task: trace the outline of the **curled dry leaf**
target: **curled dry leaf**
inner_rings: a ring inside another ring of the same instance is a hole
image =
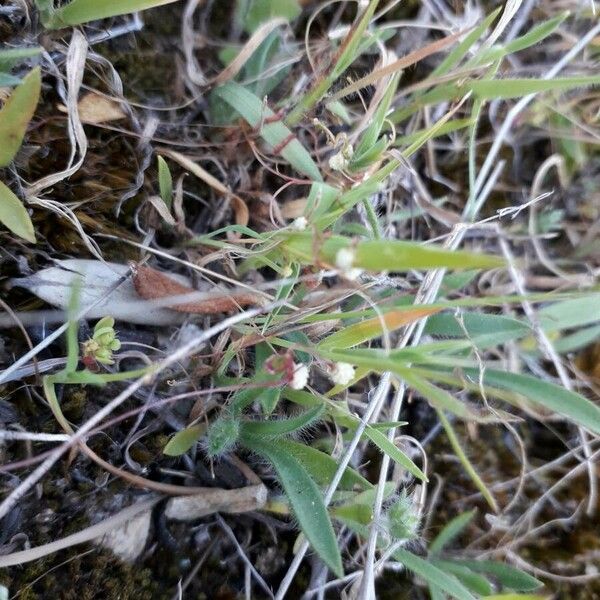
[[[123,119],[127,116],[119,103],[106,97],[94,92],[89,92],[82,97],[78,104],[79,117],[83,123],[94,125]],[[67,113],[68,109],[63,105],[59,105],[58,108],[61,112]]]
[[[115,287],[123,277],[128,275],[129,267],[125,265],[95,260],[71,259],[56,262],[56,266],[45,269],[25,278],[11,280],[12,285],[24,288],[50,304],[64,310],[68,308],[74,283],[80,281],[79,306],[82,310],[96,304],[86,314],[86,318],[95,319],[109,315],[118,320],[138,324],[161,325],[172,325],[181,323],[184,319],[184,315],[166,308],[145,307],[140,311],[140,299],[131,280],[127,279]],[[189,285],[189,280],[180,276],[171,276],[182,285]]]
[[[216,512],[240,513],[258,510],[264,506],[268,495],[266,487],[262,484],[256,484],[237,489],[208,488],[200,495],[173,497],[166,504],[165,515],[168,519],[180,521],[191,521]]]
[[[203,181],[215,190],[226,197],[231,199],[235,215],[236,225],[246,226],[249,221],[249,210],[244,200],[234,193],[225,185],[195,162],[186,156],[178,152],[166,149],[162,149],[161,154],[169,157],[185,169]]]
[[[167,274],[146,266],[134,267],[133,282],[138,295],[147,300],[152,300],[195,293],[197,291],[175,279],[171,274]],[[171,307],[173,311],[198,314],[211,314],[232,312],[245,307],[263,303],[263,297],[250,292],[233,292],[228,295],[213,295],[209,298],[188,302],[179,303]]]

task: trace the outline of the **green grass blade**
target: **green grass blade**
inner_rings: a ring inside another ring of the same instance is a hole
[[[12,232],[31,243],[36,243],[34,228],[26,208],[18,198],[5,184],[0,181],[0,222]]]
[[[0,51],[0,74],[3,75],[15,66],[20,61],[37,56],[41,53],[41,48],[37,47],[32,47],[30,48],[16,48]]]
[[[559,27],[570,14],[566,11],[534,27],[525,34],[508,43],[504,47],[506,54],[511,54],[528,48],[539,43],[556,31]]]
[[[429,545],[428,549],[431,554],[435,554],[440,552],[458,536],[467,526],[472,520],[476,514],[476,510],[472,510],[461,514],[449,521]]]
[[[319,489],[306,470],[295,458],[275,443],[270,443],[254,438],[247,438],[243,442],[249,449],[266,458],[272,463],[280,479],[284,491],[296,518],[304,534],[316,552],[332,571],[339,577],[343,576],[343,567],[339,548],[330,518]]]
[[[420,306],[416,306],[403,309],[392,310],[379,317],[365,320],[348,326],[326,337],[318,344],[319,348],[328,349],[346,349],[383,336],[383,330],[393,332],[399,328],[433,314],[440,309]]]
[[[559,78],[548,80],[524,79],[494,79],[468,82],[464,87],[464,91],[472,91],[478,98],[486,100],[493,100],[519,98],[534,93],[565,91],[577,88],[600,85],[600,76],[581,76],[583,77]]]
[[[404,564],[406,568],[421,577],[428,583],[440,589],[454,598],[458,600],[476,600],[474,596],[454,577],[447,574],[431,563],[403,549],[399,549],[394,553],[394,557],[399,561]]]
[[[24,78],[21,84],[16,87],[0,111],[0,167],[5,167],[11,162],[21,145],[28,125],[35,112],[41,89],[41,73],[40,68],[36,67]]]
[[[545,331],[551,332],[589,325],[600,321],[600,294],[596,293],[572,299],[554,303],[542,308],[538,313],[540,324]]]
[[[311,232],[286,232],[280,236],[283,249],[292,257],[306,264],[314,264],[316,259],[335,266],[337,253],[343,249],[351,249],[354,253],[354,261],[352,266],[370,271],[406,271],[412,269],[423,269],[446,268],[456,269],[491,268],[503,266],[505,262],[499,257],[462,251],[450,251],[435,246],[395,240],[368,240],[355,243],[351,239],[340,236],[330,236],[320,244],[315,241]]]
[[[451,561],[441,561],[442,563],[449,562],[467,567],[473,571],[493,575],[504,588],[526,592],[538,589],[544,584],[532,576],[509,565],[488,560],[470,560],[454,559]]]
[[[470,49],[491,25],[502,10],[501,6],[487,16],[476,28],[471,31],[457,47],[448,54],[448,55],[433,72],[430,77],[432,79],[446,74],[464,58]]]
[[[491,584],[485,577],[474,572],[467,567],[446,561],[443,565],[434,559],[430,562],[438,567],[444,572],[454,576],[470,590],[480,597],[486,597],[492,593],[493,589]]]
[[[336,56],[333,61],[333,65],[329,73],[318,78],[310,90],[302,98],[286,118],[286,122],[291,126],[297,123],[307,111],[323,99],[334,82],[350,65],[357,58],[363,35],[369,24],[378,4],[378,0],[370,0],[363,13],[353,25],[340,47]]]
[[[600,435],[600,408],[581,395],[554,384],[532,376],[491,369],[485,369],[483,376],[484,385],[490,385],[522,395],[532,402],[563,416],[580,425],[584,428]],[[476,380],[480,377],[478,369],[464,369],[465,374]]]
[[[462,447],[454,429],[451,424],[442,411],[438,409],[437,413],[454,452],[464,469],[466,473],[494,512],[498,513],[498,506],[492,494],[479,475],[467,456]]]
[[[129,13],[140,11],[172,3],[178,0],[128,0],[125,2],[122,0],[74,0],[66,5],[49,13],[49,17],[44,24],[47,28],[54,29],[78,25],[92,21]]]
[[[242,86],[231,81],[218,88],[213,92],[234,109],[254,128],[260,128],[259,132],[262,138],[275,149],[283,146],[279,151],[282,157],[286,159],[293,168],[315,181],[323,181],[317,166],[308,152],[282,121],[278,119],[270,108],[260,99]],[[275,119],[271,122],[267,122],[271,119]]]
[[[377,446],[382,453],[386,454],[393,460],[407,471],[417,478],[423,481],[428,481],[427,477],[414,463],[408,456],[404,453],[381,432],[371,427],[367,427],[365,430],[366,437]]]
[[[162,156],[158,156],[157,162],[158,164],[158,176],[160,196],[169,210],[171,210],[173,195],[173,182],[171,173],[168,164]]]

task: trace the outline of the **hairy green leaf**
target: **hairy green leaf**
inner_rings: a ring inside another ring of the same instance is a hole
[[[320,491],[316,484],[311,478],[305,468],[290,454],[278,446],[277,442],[268,442],[252,437],[247,437],[243,442],[249,449],[266,458],[272,463],[279,477],[287,498],[304,534],[316,552],[333,572],[340,578],[343,574],[343,568],[340,552],[332,525]]]

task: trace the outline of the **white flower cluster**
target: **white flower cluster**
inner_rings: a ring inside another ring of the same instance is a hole
[[[293,377],[289,385],[291,389],[297,390],[301,390],[307,385],[309,377],[309,368],[304,364],[294,364],[294,370]]]
[[[350,383],[355,378],[355,367],[349,363],[343,362],[337,362],[328,367],[327,372],[331,380],[334,384],[344,386]]]

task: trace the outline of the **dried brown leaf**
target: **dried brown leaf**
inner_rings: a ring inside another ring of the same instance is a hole
[[[198,292],[176,281],[167,274],[146,266],[136,266],[133,271],[133,281],[136,291],[143,299],[152,300],[194,293]],[[198,314],[210,314],[234,312],[240,308],[263,303],[263,297],[249,292],[233,292],[228,295],[221,294],[197,301],[179,303],[170,307],[173,311]]]

